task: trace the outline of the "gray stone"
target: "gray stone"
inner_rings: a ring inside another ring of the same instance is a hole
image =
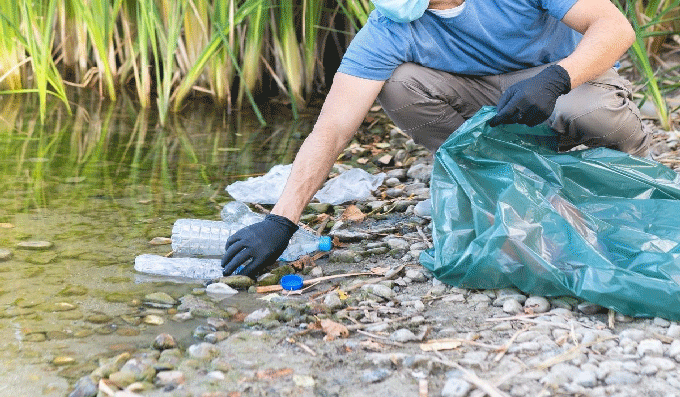
[[[534,313],[547,313],[550,309],[550,302],[546,298],[538,296],[532,296],[527,299],[524,304],[524,308],[533,312]]]
[[[606,308],[603,307],[592,303],[587,302],[583,302],[578,305],[578,310],[583,313],[587,315],[591,315],[606,311]]]
[[[506,301],[510,300],[514,300],[523,305],[526,302],[527,298],[525,295],[521,294],[509,294],[505,295],[500,295],[493,301],[492,305],[495,307],[503,307]]]
[[[88,375],[80,378],[76,383],[73,391],[69,395],[69,397],[93,397],[97,396],[98,390],[97,382]]]
[[[423,269],[415,269],[411,268],[413,269],[408,269],[405,274],[405,276],[411,279],[412,281],[417,282],[425,282],[427,279],[425,275],[422,270]]]
[[[166,333],[162,333],[157,336],[154,341],[153,347],[160,350],[173,349],[177,347],[177,343],[172,335]]]
[[[619,335],[621,339],[622,338],[626,337],[631,339],[637,342],[639,342],[643,340],[645,336],[645,332],[643,330],[631,328],[621,331]]]
[[[264,319],[271,314],[271,311],[267,308],[263,308],[254,311],[244,318],[244,322],[247,323],[256,323]]]
[[[385,368],[381,368],[374,370],[368,370],[364,371],[361,377],[363,382],[368,383],[376,383],[382,381],[391,375],[392,370]]]
[[[642,356],[648,355],[653,356],[663,356],[663,346],[661,341],[656,339],[646,339],[639,342],[637,350],[639,355]]]
[[[403,239],[399,238],[390,238],[386,241],[390,249],[405,250],[409,249],[409,242]]]
[[[627,371],[613,371],[605,378],[604,382],[608,385],[629,385],[638,383],[640,381],[640,377],[637,375]]]
[[[644,357],[641,364],[647,365],[651,365],[663,371],[668,371],[672,370],[676,368],[676,364],[669,359],[662,357]]]
[[[209,294],[222,296],[227,295],[233,295],[238,293],[237,290],[224,283],[219,282],[217,283],[213,283],[207,286],[205,291]]]
[[[680,361],[680,339],[675,339],[671,344],[668,351],[668,356],[673,357],[676,361]]]
[[[191,357],[201,360],[208,360],[216,357],[220,355],[219,349],[215,345],[205,342],[192,345],[188,348],[188,352]]]
[[[394,292],[388,286],[381,284],[368,284],[370,285],[365,285],[360,288],[369,293],[379,297],[387,300],[391,300],[394,296]]]
[[[393,341],[402,343],[419,340],[418,339],[418,337],[411,331],[407,329],[403,328],[392,333],[389,338]]]
[[[433,168],[433,165],[427,164],[422,163],[411,166],[407,172],[407,177],[425,182],[430,180]]]
[[[47,250],[53,247],[53,243],[48,241],[22,241],[15,246],[20,249],[33,250]]]
[[[324,305],[330,309],[333,310],[338,309],[343,307],[344,305],[342,301],[337,293],[328,293],[324,299]]]
[[[676,339],[680,338],[680,326],[676,323],[671,323],[666,333],[666,336]]]
[[[407,176],[407,170],[406,170],[402,168],[397,168],[386,172],[386,178],[396,178],[402,180],[406,178]]]
[[[185,381],[185,376],[183,372],[175,370],[169,371],[162,371],[157,373],[155,380],[156,385],[163,386],[177,386],[183,384]]]
[[[361,261],[362,257],[361,253],[353,250],[346,249],[342,250],[332,250],[328,261],[334,262],[345,263],[357,263]]]
[[[402,182],[397,178],[391,177],[393,178],[389,178],[385,179],[384,184],[386,186],[390,187],[394,187],[400,184]]]
[[[465,397],[469,393],[471,389],[471,385],[466,381],[457,377],[451,377],[446,380],[440,396],[445,397]]]
[[[13,255],[11,251],[7,249],[4,249],[0,248],[0,261],[6,261],[12,258]]]
[[[574,377],[573,381],[577,384],[584,387],[591,388],[597,386],[598,381],[595,372],[591,371],[586,371],[582,370],[577,373]]]
[[[387,197],[394,198],[402,196],[404,192],[404,189],[395,187],[394,188],[390,188],[385,191],[385,194]]]
[[[517,314],[522,312],[523,311],[523,307],[517,300],[513,299],[507,299],[503,304],[503,310],[505,313],[512,314]]]
[[[255,281],[251,278],[247,276],[241,275],[231,275],[231,276],[220,278],[220,282],[225,284],[232,288],[237,289],[246,289],[253,285]]]
[[[332,237],[336,237],[342,242],[358,242],[368,240],[372,240],[378,236],[368,233],[364,232],[358,232],[342,229],[337,230],[332,230],[328,234]]]
[[[665,319],[659,317],[655,317],[653,320],[653,324],[656,326],[662,327],[665,328],[669,327],[671,324],[671,322]]]
[[[432,203],[431,199],[427,199],[418,202],[415,206],[413,210],[414,215],[423,218],[427,219],[431,219],[432,211]]]

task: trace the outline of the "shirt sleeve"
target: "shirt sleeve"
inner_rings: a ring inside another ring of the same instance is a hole
[[[573,6],[579,0],[570,0],[566,1],[558,0],[539,0],[540,4],[543,9],[547,10],[550,15],[557,19],[561,21],[566,14]]]
[[[408,61],[412,56],[409,24],[392,22],[377,11],[373,11],[367,22],[354,37],[343,57],[338,71],[353,76],[373,80],[387,80],[398,66]]]

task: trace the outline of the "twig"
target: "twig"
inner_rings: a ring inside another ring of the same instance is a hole
[[[311,355],[315,357],[317,356],[317,353],[315,351],[305,344],[304,343],[295,341],[291,339],[295,344],[307,352]]]
[[[307,286],[313,284],[328,280],[346,277],[360,276],[365,275],[375,275],[374,273],[368,272],[361,272],[357,273],[351,273],[335,275],[327,276],[305,280],[303,281],[303,285]],[[269,286],[265,286],[257,287],[256,290],[257,293],[266,293],[279,291],[283,289],[283,287],[279,285],[273,285]]]
[[[468,381],[472,383],[491,397],[509,397],[508,395],[493,385],[481,379],[477,375],[470,371],[464,368],[457,363],[449,360],[444,357],[440,352],[433,352],[439,358],[441,363],[455,368],[459,370],[463,373],[463,377]]]
[[[352,331],[379,325],[388,324],[393,322],[402,321],[410,318],[410,316],[404,316],[406,317],[402,317],[396,318],[374,323],[358,324],[350,326],[347,327],[348,330]]]
[[[425,243],[427,244],[428,248],[432,248],[433,245],[432,244],[424,233],[421,227],[419,226],[416,227],[417,231]]]
[[[406,265],[407,264],[403,264],[398,267],[396,271],[393,272],[393,276],[391,277],[382,277],[377,279],[369,280],[353,285],[345,289],[345,292],[349,292],[356,289],[360,288],[365,285],[378,283],[379,282],[388,280],[397,276],[403,269]]]
[[[608,326],[611,330],[612,329],[615,327],[615,314],[614,310],[610,309],[609,308],[608,315]]]
[[[601,339],[585,344],[579,344],[575,346],[567,351],[557,356],[555,356],[538,365],[536,365],[535,369],[546,369],[551,367],[559,363],[573,359],[577,356],[581,349],[589,347],[598,343],[604,342],[613,339],[617,339],[618,335],[605,338]]]
[[[373,334],[365,331],[360,330],[356,330],[357,333],[370,337],[370,338],[377,339],[381,341],[380,343],[383,343],[399,347],[404,347],[405,345],[401,343],[389,340],[389,338],[378,335]]]
[[[516,339],[520,334],[525,332],[528,328],[524,327],[526,328],[516,331],[507,343],[502,347],[500,352],[498,353],[494,359],[495,363],[496,362],[500,361],[505,354]]]
[[[316,232],[316,235],[319,236],[322,234],[326,227],[326,226],[328,223],[332,218],[331,216],[327,216],[319,225]]]

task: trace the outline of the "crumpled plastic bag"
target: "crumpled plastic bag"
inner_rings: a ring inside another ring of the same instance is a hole
[[[456,131],[436,152],[431,185],[434,248],[421,254],[421,263],[443,282],[460,287],[478,289],[516,287],[526,293],[544,296],[572,296],[636,317],[660,317],[680,321],[680,178],[676,172],[656,162],[604,148],[559,153],[555,150],[557,141],[553,131],[544,125],[531,128],[523,125],[488,126],[488,121],[495,113],[495,108],[484,108]]]
[[[351,201],[364,199],[370,196],[372,191],[376,190],[383,182],[385,177],[384,173],[373,175],[359,168],[354,168],[343,172],[339,175],[327,181],[322,188],[314,196],[319,202],[337,205]],[[244,181],[237,181],[227,186],[226,190],[235,200],[248,203],[275,204],[281,195],[291,171],[292,164],[287,165],[275,165],[265,176],[252,177]]]

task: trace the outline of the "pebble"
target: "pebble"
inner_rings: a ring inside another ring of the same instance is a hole
[[[188,348],[188,352],[191,357],[201,360],[206,360],[211,359],[220,355],[220,352],[215,345],[205,342],[192,345]]]
[[[322,277],[324,274],[323,270],[321,266],[315,266],[310,272],[310,277],[315,278]]]
[[[394,293],[391,288],[385,285],[381,284],[368,284],[370,285],[365,285],[360,288],[369,293],[384,299],[390,300],[394,297]]]
[[[471,389],[471,385],[466,381],[457,377],[449,377],[443,387],[441,394],[442,397],[466,397]]]
[[[412,281],[417,282],[424,282],[428,279],[427,278],[424,273],[421,269],[408,269],[405,274],[405,276],[411,279]]]
[[[220,282],[229,286],[236,289],[246,289],[253,285],[254,285],[254,280],[247,276],[239,275],[231,275],[231,276],[220,278]]]
[[[598,381],[595,372],[591,371],[587,371],[581,370],[574,376],[573,381],[577,384],[584,387],[591,388],[597,386]]]
[[[416,164],[410,167],[407,172],[407,177],[425,182],[427,182],[430,180],[433,168],[433,165],[429,164],[421,163],[420,164]]]
[[[368,383],[376,383],[382,381],[391,375],[392,371],[386,368],[381,368],[374,370],[365,370],[362,374],[361,378],[363,382]]]
[[[404,239],[398,238],[390,238],[386,240],[386,241],[390,249],[397,250],[408,250],[409,246],[409,242]]]
[[[627,371],[613,371],[605,378],[604,382],[608,385],[626,385],[635,384],[639,382],[640,378],[639,376]]]
[[[237,290],[222,282],[212,283],[206,287],[206,291],[208,294],[221,296],[238,294]]]
[[[668,351],[668,356],[674,358],[675,360],[680,362],[680,339],[675,339],[671,344]]]
[[[63,366],[75,364],[76,360],[72,357],[68,356],[57,356],[52,360],[52,364],[56,365],[57,366]]]
[[[159,350],[173,349],[177,347],[177,343],[172,335],[166,333],[162,333],[157,336],[154,340],[153,347]]]
[[[667,328],[671,325],[671,322],[665,319],[657,317],[656,316],[653,320],[653,324],[660,327]]]
[[[663,371],[670,371],[676,368],[676,364],[669,359],[662,357],[643,357],[642,364],[646,365],[650,365],[655,367]]]
[[[306,375],[293,374],[293,381],[296,386],[304,388],[311,388],[315,387],[316,383],[315,379],[312,376]]]
[[[393,341],[403,343],[419,340],[417,336],[411,331],[407,329],[403,328],[392,333],[389,338]]]
[[[170,371],[164,371],[158,372],[155,379],[155,383],[160,386],[167,386],[171,385],[176,386],[185,383],[185,376],[183,372],[176,370],[172,370]]]
[[[0,261],[6,261],[12,258],[13,255],[11,251],[7,249],[0,249]]]
[[[657,339],[646,339],[641,341],[638,345],[637,351],[638,355],[643,356],[649,355],[652,356],[663,356],[663,346],[661,341]]]
[[[96,381],[88,375],[82,377],[78,380],[74,386],[74,390],[67,397],[95,397],[98,392],[98,387]]]
[[[514,300],[518,302],[523,305],[526,302],[527,298],[525,295],[519,294],[509,294],[507,295],[501,295],[496,298],[493,302],[492,305],[495,307],[502,307],[505,303],[506,301],[510,300]]]
[[[389,170],[386,174],[386,178],[396,178],[400,180],[406,179],[407,175],[407,170],[403,168],[394,168],[396,169]]]
[[[667,333],[666,331],[666,336],[676,339],[680,338],[680,326],[676,323],[672,323],[668,328]]]
[[[532,296],[525,301],[524,306],[525,310],[530,311],[534,313],[547,313],[550,309],[550,302],[546,298],[537,296]]]
[[[256,323],[262,320],[271,314],[271,311],[267,308],[263,308],[254,311],[244,318],[244,322],[247,323]]]
[[[34,250],[47,250],[53,247],[53,243],[48,241],[22,241],[15,246],[19,249]]]
[[[591,315],[606,311],[606,308],[603,307],[592,303],[587,302],[583,302],[583,303],[578,304],[578,310],[583,313],[587,315]]]
[[[502,307],[504,312],[510,314],[517,314],[522,312],[523,310],[523,306],[517,300],[513,299],[509,299],[504,302]]]
[[[165,323],[165,320],[161,317],[157,315],[148,315],[143,318],[143,322],[146,324],[153,325],[161,325]]]
[[[324,305],[332,310],[335,310],[344,307],[344,305],[342,301],[337,293],[328,293],[324,299]]]
[[[176,300],[168,294],[164,292],[155,292],[145,296],[144,299],[145,304],[156,307],[156,306],[165,307],[171,307],[176,304]]]

